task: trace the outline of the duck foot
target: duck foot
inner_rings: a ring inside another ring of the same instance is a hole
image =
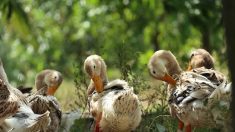
[[[97,118],[96,121],[95,128],[95,132],[102,132],[100,129],[100,124],[99,126],[100,122],[100,121],[102,117],[102,113],[100,113]]]
[[[177,132],[182,132],[184,127],[184,123],[180,120],[178,118],[178,128]]]
[[[185,131],[186,132],[192,132],[192,128],[190,124],[186,126]]]

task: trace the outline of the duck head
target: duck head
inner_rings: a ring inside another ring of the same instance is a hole
[[[95,87],[94,87],[97,92],[99,93],[103,91],[104,89],[104,83],[107,82],[106,69],[106,65],[104,61],[100,56],[96,55],[90,55],[89,58],[88,56],[84,62],[84,68],[85,72],[86,72],[93,82]]]
[[[44,87],[48,88],[47,89],[46,94],[49,95],[54,95],[57,90],[61,84],[63,80],[62,74],[59,72],[55,70],[53,70],[47,69],[42,71],[37,75],[35,83],[36,85],[37,90],[39,90]]]
[[[181,73],[181,69],[174,55],[169,51],[163,50],[158,50],[160,51],[156,51],[151,57],[148,64],[148,68],[150,73],[155,79],[167,82],[168,83],[174,85],[176,84],[176,81],[171,77],[175,74],[179,74]]]
[[[203,49],[196,49],[198,50],[194,50],[191,54],[189,63],[188,68],[187,70],[191,70],[195,68],[205,67],[205,68],[209,69],[213,69],[214,67],[214,60],[212,56],[211,57],[210,53]]]

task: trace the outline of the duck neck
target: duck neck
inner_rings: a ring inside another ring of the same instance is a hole
[[[103,62],[101,65],[101,74],[100,75],[103,81],[103,86],[105,86],[108,82],[107,72],[106,68],[106,64]]]
[[[169,75],[171,76],[175,75],[179,75],[182,71],[178,63],[175,64],[169,63],[167,64],[169,68],[168,71]]]
[[[169,75],[171,76],[175,75],[179,75],[182,71],[182,70],[177,60],[176,61],[176,57],[172,55],[168,56],[164,56],[167,57],[165,59],[167,60],[166,64],[165,64]]]
[[[0,78],[9,88],[10,84],[11,83],[9,83],[7,75],[4,69],[3,64],[1,60],[1,57],[0,60]]]
[[[102,80],[103,86],[105,87],[107,85],[108,81],[108,79],[106,71],[106,65],[104,61],[102,59],[101,62],[100,76]],[[95,85],[93,80],[91,79],[90,83],[88,87],[87,93],[88,95],[92,94],[95,89]]]

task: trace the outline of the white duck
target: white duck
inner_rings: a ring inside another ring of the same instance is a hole
[[[0,111],[1,109],[0,116],[0,130],[4,132],[9,132],[7,131],[16,132],[31,132],[41,130],[39,129],[45,130],[49,123],[50,122],[49,113],[48,111],[42,114],[35,114],[30,107],[29,107],[24,95],[17,89],[10,85],[8,81],[7,76],[3,67],[1,60],[0,61],[0,81],[1,97],[0,95],[1,100]]]
[[[225,77],[220,73],[216,71],[210,69],[200,68],[196,68],[191,71],[183,72],[180,67],[174,55],[170,51],[160,50],[153,54],[149,61],[148,67],[151,75],[155,78],[166,82],[171,85],[168,86],[169,102],[170,107],[172,108],[174,113],[186,126],[186,130],[187,132],[191,131],[191,125],[194,127],[219,127],[220,125],[224,125],[222,120],[225,120],[227,114],[229,101],[228,98],[223,98],[230,96],[231,90],[230,85],[227,85],[227,81]],[[221,99],[227,103],[220,104]],[[220,109],[224,108],[224,110]]]
[[[90,94],[90,110],[96,121],[96,126],[95,131],[110,132],[126,132],[131,131],[136,129],[139,124],[141,120],[141,112],[139,100],[136,94],[133,93],[133,87],[130,87],[126,81],[117,79],[113,81],[109,82],[108,81],[106,73],[106,65],[104,61],[100,56],[96,55],[91,55],[85,60],[84,65],[84,69],[91,79],[91,81],[88,90]]]

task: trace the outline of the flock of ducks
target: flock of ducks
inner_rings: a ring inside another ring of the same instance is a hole
[[[59,130],[60,126],[61,116],[61,112],[59,104],[56,98],[53,96],[55,92],[60,85],[63,79],[60,72],[53,70],[44,70],[36,76],[35,85],[38,91],[34,93],[23,93],[19,90],[11,85],[8,80],[7,76],[4,70],[2,63],[0,59],[0,104],[1,102],[0,109],[0,131],[3,132],[55,132]]]
[[[214,61],[211,55],[205,49],[198,49],[192,52],[187,71],[182,70],[174,55],[170,51],[162,50],[156,51],[151,57],[148,64],[148,68],[151,76],[158,80],[167,82],[167,95],[169,111],[172,116],[178,119],[179,123],[178,127],[178,131],[182,131],[191,132],[193,127],[208,127],[213,128],[225,126],[225,122],[231,119],[229,108],[231,100],[231,85],[223,74],[214,69]],[[0,62],[0,132],[59,132],[62,118],[63,115],[58,102],[54,95],[56,91],[61,84],[63,80],[61,73],[54,70],[43,70],[36,76],[35,81],[36,92],[32,93],[21,91],[11,85],[4,70],[2,62]],[[98,132],[130,132],[136,130],[141,121],[142,113],[138,97],[134,92],[133,87],[128,84],[125,80],[118,79],[109,81],[106,73],[107,67],[103,59],[97,55],[90,55],[84,62],[84,69],[90,79],[90,83],[87,90],[89,110],[95,121],[93,131]]]
[[[185,125],[185,131],[188,132],[192,131],[192,127],[199,127],[220,128],[225,126],[224,121],[230,120],[231,116],[229,116],[229,107],[231,99],[231,83],[229,83],[224,75],[218,71],[214,70],[214,63],[213,59],[210,54],[206,51],[202,49],[198,49],[192,53],[191,58],[189,63],[189,67],[187,71],[183,71],[180,67],[174,55],[170,51],[160,50],[154,53],[150,59],[148,65],[149,70],[151,75],[158,80],[162,80],[168,83],[167,91],[168,89],[168,101],[170,113],[174,116],[179,119],[179,124],[178,131],[182,131]]]
[[[231,99],[231,85],[223,74],[214,69],[214,61],[211,55],[205,49],[198,49],[191,53],[188,69],[185,71],[182,70],[174,55],[170,51],[162,50],[156,51],[151,57],[148,64],[148,68],[151,76],[158,80],[164,81],[168,83],[167,89],[169,109],[171,115],[179,120],[178,131],[182,131],[191,132],[193,127],[203,127],[216,128],[225,127],[225,122],[231,120],[230,111],[229,111]],[[140,102],[137,96],[133,91],[133,87],[129,86],[126,81],[117,79],[109,82],[106,73],[106,65],[103,59],[97,55],[91,55],[84,61],[84,68],[90,79],[90,83],[87,94],[88,94],[90,107],[90,111],[96,122],[94,128],[95,132],[128,132],[135,130],[140,123],[142,113],[140,107]]]

